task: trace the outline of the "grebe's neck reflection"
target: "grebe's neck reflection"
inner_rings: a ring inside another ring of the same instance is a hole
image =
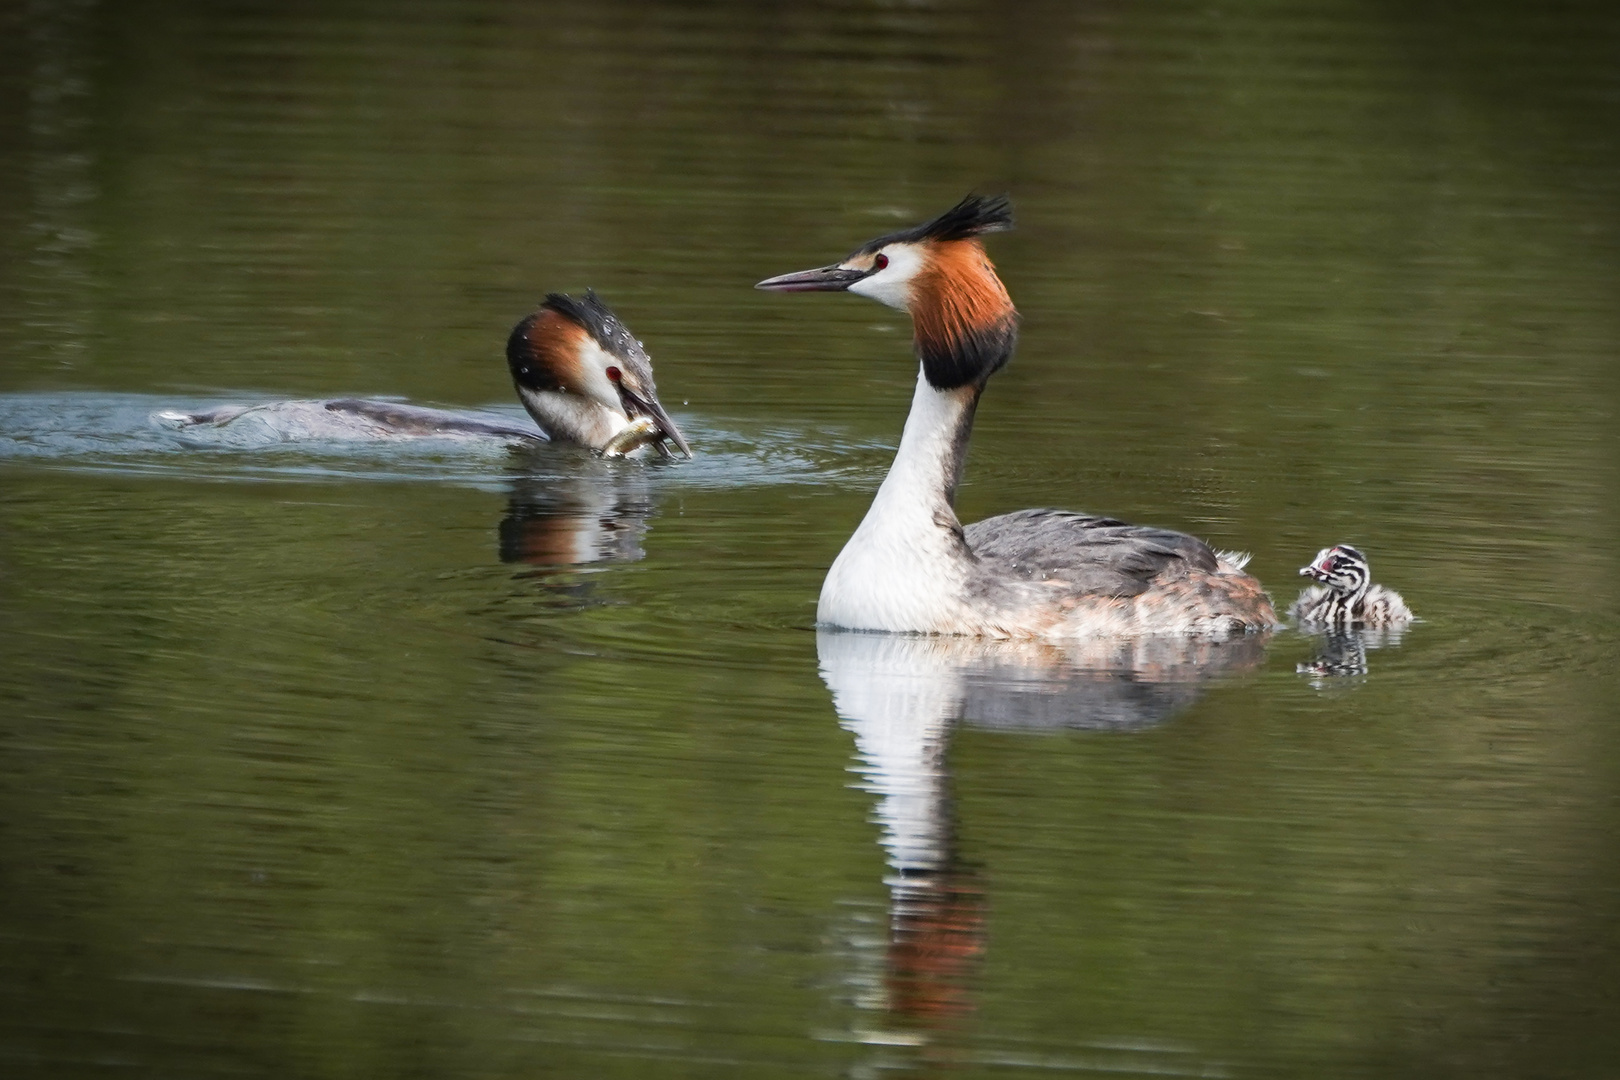
[[[842,725],[854,734],[861,785],[876,797],[874,812],[888,864],[889,915],[881,993],[862,1003],[884,1012],[886,1029],[875,1042],[930,1044],[972,1012],[971,976],[985,943],[986,897],[979,876],[958,853],[947,756],[949,736],[958,723],[1002,731],[1040,732],[1061,729],[1131,731],[1159,724],[1195,701],[1216,678],[1255,668],[1263,659],[1267,636],[1247,635],[1220,640],[1174,637],[1051,643],[818,630],[819,665]]]

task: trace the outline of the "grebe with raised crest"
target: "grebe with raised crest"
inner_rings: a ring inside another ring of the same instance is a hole
[[[910,411],[893,464],[865,516],[830,568],[818,601],[818,623],[850,629],[1007,637],[1061,638],[1162,633],[1231,633],[1272,628],[1278,619],[1259,581],[1241,571],[1248,556],[1214,551],[1202,541],[1181,533],[1062,510],[1025,510],[962,526],[953,508],[975,411],[988,379],[1010,359],[1017,337],[1018,314],[978,237],[1012,228],[1012,208],[1007,197],[970,195],[946,212],[919,226],[873,239],[830,266],[768,278],[755,288],[777,292],[848,291],[910,313],[920,371]]]

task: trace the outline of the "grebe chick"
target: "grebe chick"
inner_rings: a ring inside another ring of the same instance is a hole
[[[1383,586],[1371,583],[1369,563],[1362,553],[1350,545],[1341,544],[1320,550],[1312,562],[1298,571],[1320,583],[1306,588],[1288,611],[1301,625],[1338,627],[1363,626],[1372,628],[1404,626],[1415,618],[1399,594]]]
[[[1010,359],[1016,342],[1018,314],[977,237],[1013,227],[1008,198],[971,195],[934,220],[867,242],[837,264],[762,280],[756,288],[784,292],[848,290],[911,314],[920,373],[896,457],[867,514],[834,562],[823,584],[817,612],[820,624],[854,629],[1006,637],[1067,638],[1158,633],[1225,633],[1270,629],[1278,620],[1259,582],[1240,570],[1248,557],[1214,552],[1202,541],[1181,533],[1060,510],[1024,510],[962,527],[953,506],[976,408],[988,379]]]
[[[488,437],[520,442],[557,441],[577,444],[610,456],[627,455],[650,443],[664,456],[671,456],[665,442],[672,442],[689,458],[690,447],[657,398],[650,359],[642,346],[592,290],[581,301],[560,293],[548,294],[539,308],[514,327],[505,347],[509,369],[520,399],[540,431],[443,410],[360,399],[277,402],[251,406],[225,406],[198,413],[165,410],[152,414],[156,423],[183,431],[203,427],[252,430],[271,440],[412,438],[417,437]]]

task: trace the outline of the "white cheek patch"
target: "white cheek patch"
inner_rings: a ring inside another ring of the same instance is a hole
[[[572,389],[611,410],[624,415],[618,391],[606,374],[608,366],[619,366],[617,359],[603,349],[592,339],[587,337],[579,347]]]
[[[887,267],[851,285],[848,292],[871,298],[893,308],[907,311],[911,297],[911,283],[924,264],[923,254],[916,246],[908,244],[891,244],[881,252],[889,259]]]

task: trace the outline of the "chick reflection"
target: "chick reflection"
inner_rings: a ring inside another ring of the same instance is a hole
[[[1296,672],[1310,676],[1314,686],[1325,686],[1330,679],[1367,675],[1368,671],[1368,651],[1400,644],[1402,632],[1401,628],[1349,628],[1329,630],[1319,635],[1318,655],[1310,661],[1296,664]]]
[[[640,560],[645,554],[642,543],[653,508],[646,478],[635,474],[604,475],[526,478],[517,482],[509,499],[507,514],[500,526],[500,557],[503,562],[529,564],[538,568],[575,566],[599,562]]]
[[[974,870],[961,861],[957,848],[947,763],[947,740],[956,723],[1007,731],[1048,731],[1057,729],[1138,730],[1157,724],[1194,702],[1214,678],[1258,667],[1268,638],[1251,634],[1222,641],[1170,637],[1057,644],[820,630],[817,639],[820,668],[841,723],[854,734],[863,787],[878,797],[875,812],[889,866],[889,920],[881,999],[868,1003],[885,1012],[890,1030],[872,1037],[875,1042],[927,1044],[973,1010],[969,981],[985,941],[985,892]]]

